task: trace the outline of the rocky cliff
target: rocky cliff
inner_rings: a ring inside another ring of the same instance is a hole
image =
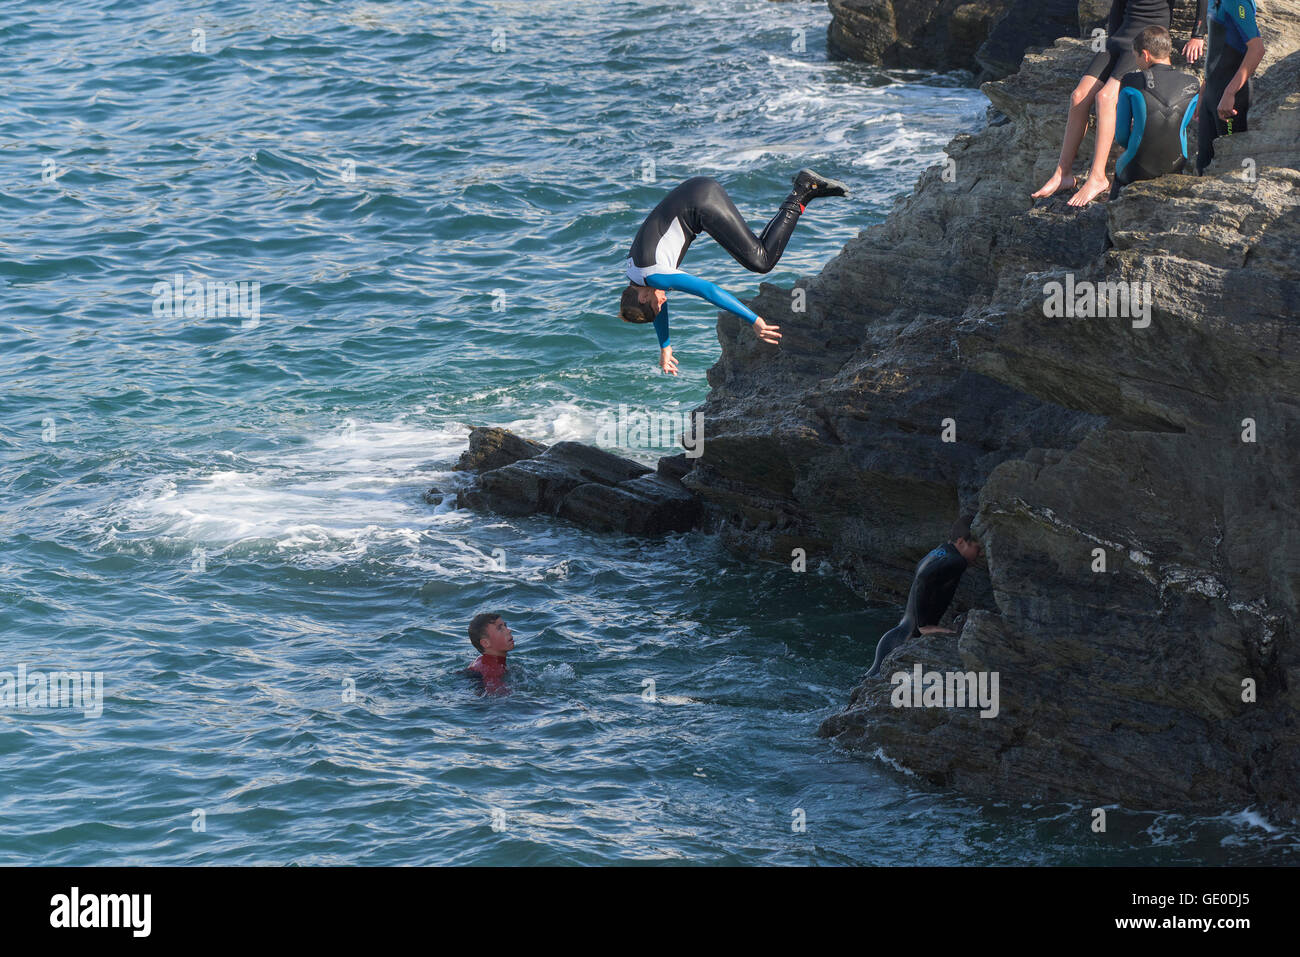
[[[1111,0],[827,0],[833,18],[828,28],[828,46],[834,55],[890,67],[944,70],[968,70],[980,81],[1003,78],[1017,70],[1027,49],[1048,46],[1060,36],[1087,36],[1091,29],[1105,24]],[[1176,39],[1186,39],[1193,21],[1195,4],[1189,1],[1176,8],[1173,25]]]
[[[830,564],[871,601],[902,602],[915,564],[961,510],[975,511],[987,562],[965,576],[954,609],[969,610],[959,636],[933,635],[902,644],[885,669],[999,672],[1001,704],[995,719],[967,709],[893,707],[888,680],[865,681],[822,729],[844,746],[882,755],[928,780],[978,795],[1156,808],[1261,805],[1295,810],[1300,786],[1300,667],[1295,628],[1300,597],[1300,95],[1300,0],[1269,3],[1259,16],[1269,52],[1257,81],[1251,131],[1222,141],[1209,177],[1172,176],[1128,187],[1118,200],[1076,214],[1058,200],[1032,207],[1028,194],[1048,176],[1058,152],[1067,97],[1090,53],[1085,41],[1068,38],[1026,58],[1018,74],[982,87],[992,104],[984,130],[952,139],[946,164],[929,169],[883,224],[864,232],[821,271],[787,290],[765,283],[751,306],[786,334],[780,349],[761,344],[731,315],[719,316],[720,360],[709,374],[704,455],[684,479],[730,548],[789,564],[795,548]],[[1058,315],[1045,305],[1053,282],[1149,294],[1112,316]],[[864,663],[879,635],[862,634]]]

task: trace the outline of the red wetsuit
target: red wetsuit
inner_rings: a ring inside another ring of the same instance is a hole
[[[504,682],[506,667],[506,657],[483,654],[469,667],[468,671],[481,677],[483,681],[484,693],[491,694],[506,693]]]

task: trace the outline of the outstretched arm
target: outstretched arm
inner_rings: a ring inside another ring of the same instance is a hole
[[[654,321],[654,326],[660,346],[660,355],[659,364],[662,371],[668,374],[677,375],[677,364],[670,343],[668,306],[665,301],[656,315]]]
[[[736,314],[749,321],[760,339],[771,344],[779,344],[781,337],[779,326],[767,323],[730,293],[710,282],[684,272],[658,273],[646,277],[646,285],[666,291],[681,291],[698,296],[718,307]]]
[[[660,348],[663,349],[670,347],[669,320],[668,306],[666,302],[656,315],[653,322]]]
[[[680,291],[701,297],[718,307],[734,313],[753,323],[758,319],[757,315],[730,293],[712,283],[693,275],[681,272],[674,273],[657,273],[646,277],[646,283],[652,287],[666,291]]]

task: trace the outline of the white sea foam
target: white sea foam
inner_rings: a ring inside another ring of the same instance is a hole
[[[305,444],[274,453],[222,454],[233,468],[195,470],[179,475],[160,476],[144,483],[137,495],[115,508],[105,531],[109,540],[140,537],[177,538],[208,546],[227,547],[252,540],[265,540],[279,549],[327,550],[339,557],[363,554],[367,546],[383,542],[416,548],[435,511],[411,492],[429,484],[451,485],[464,480],[459,474],[443,471],[464,448],[468,429],[459,425],[424,428],[402,422],[367,422],[348,420],[340,428],[306,436]]]

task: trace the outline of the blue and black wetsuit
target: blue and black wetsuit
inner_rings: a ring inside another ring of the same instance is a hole
[[[1133,42],[1138,34],[1148,26],[1160,26],[1168,30],[1171,26],[1173,10],[1178,0],[1113,0],[1107,24],[1107,47],[1094,56],[1085,74],[1096,77],[1104,83],[1111,77],[1122,77],[1140,68],[1133,50]],[[1194,39],[1204,35],[1207,0],[1197,0],[1197,21],[1192,33]]]
[[[1199,86],[1198,79],[1167,64],[1155,63],[1148,70],[1129,73],[1123,78],[1117,107],[1116,142],[1126,149],[1116,162],[1116,175],[1110,196],[1116,196],[1121,187],[1135,181],[1183,171],[1188,158],[1187,131],[1195,111]]]
[[[691,177],[668,193],[643,222],[634,239],[625,269],[630,282],[666,291],[680,291],[696,295],[753,323],[759,317],[731,294],[704,279],[682,272],[677,268],[692,242],[701,231],[715,239],[737,262],[754,272],[767,273],[777,264],[804,208],[794,191],[759,235],[754,235],[722,186],[710,177]],[[655,316],[654,324],[661,349],[670,345],[668,311],[666,304]]]
[[[919,628],[937,624],[949,606],[968,563],[953,543],[945,543],[926,555],[918,565],[909,594],[905,613],[898,625],[881,637],[877,646],[873,665],[866,677],[878,676],[882,663],[886,656],[902,642],[920,634]]]
[[[1218,105],[1230,82],[1242,64],[1249,41],[1260,36],[1256,20],[1255,0],[1210,0],[1205,89],[1199,112],[1197,173],[1202,173],[1214,157],[1213,142],[1217,136],[1248,131],[1247,116],[1250,104],[1252,83],[1249,79],[1236,94],[1235,103],[1237,115],[1226,121],[1218,117]]]

